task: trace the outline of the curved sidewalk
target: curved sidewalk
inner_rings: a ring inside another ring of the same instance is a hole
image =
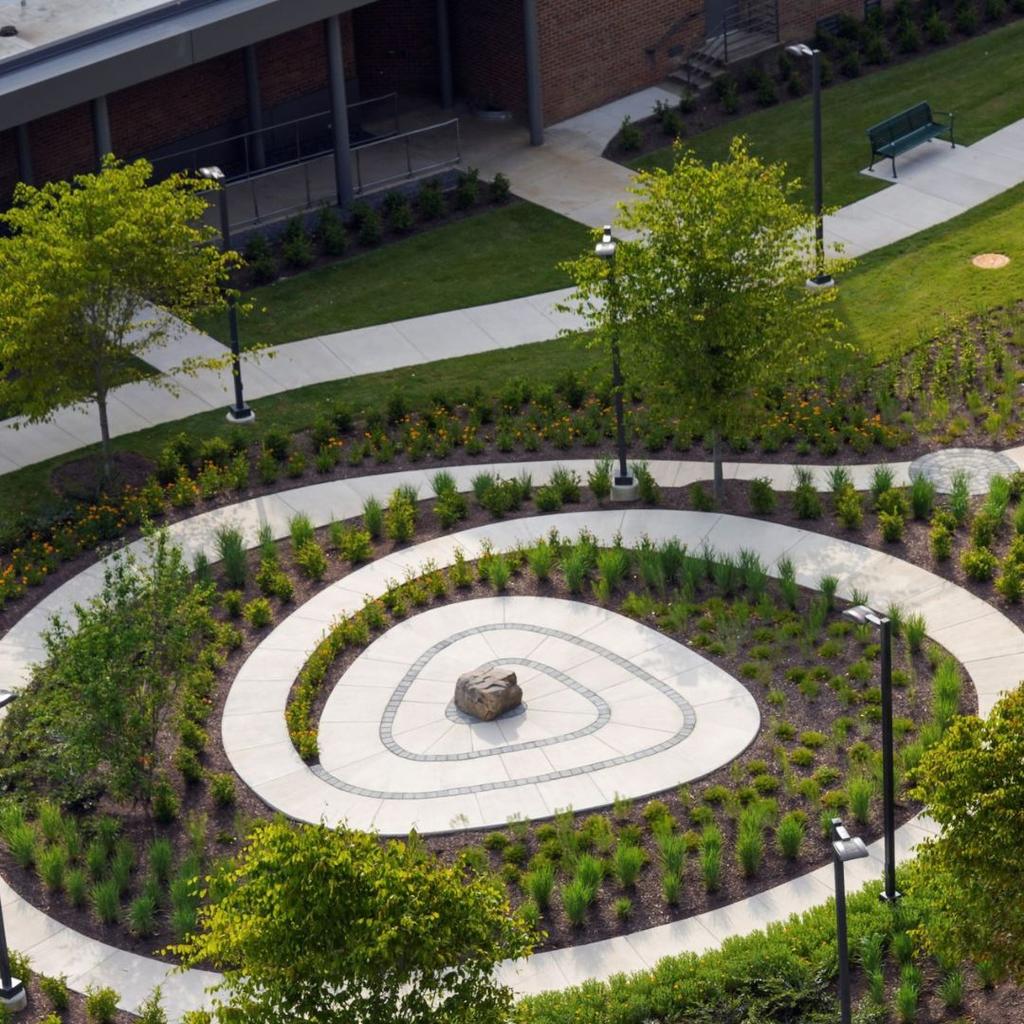
[[[259,360],[247,359],[243,372],[248,399],[253,400],[315,384],[556,338],[561,331],[582,328],[581,320],[553,309],[570,291],[561,290],[312,338],[267,349]],[[899,181],[892,183],[881,167],[871,174],[889,186],[826,217],[827,240],[842,243],[847,255],[859,256],[948,220],[1024,181],[1024,123],[1021,119],[968,147],[924,146],[902,158]],[[608,220],[618,201],[627,199],[628,171],[600,156],[605,141],[617,131],[624,108],[649,111],[660,90],[648,90],[550,128],[545,147],[517,147],[483,155],[477,163],[486,173],[509,172],[525,198],[595,226]],[[178,397],[144,382],[122,386],[111,391],[109,412],[112,436],[119,436],[200,413],[228,409],[230,370],[177,379]],[[96,443],[100,435],[94,410],[62,410],[51,423],[25,426],[15,433],[12,420],[0,421],[0,475]],[[191,329],[169,349],[147,353],[147,360],[159,369],[173,355],[226,355],[224,346]],[[579,186],[589,190],[586,201],[579,200]]]
[[[797,528],[712,513],[636,509],[589,512],[543,517],[569,533],[585,525],[602,535],[620,532],[626,544],[645,536],[680,535],[695,542],[706,540],[722,552],[753,548],[769,566],[785,553],[793,560],[800,584],[814,587],[824,573],[837,576],[840,594],[849,596],[856,587],[881,604],[893,600],[924,614],[930,635],[963,663],[978,693],[979,713],[986,715],[1000,695],[1024,677],[1024,635],[1000,612],[956,585],[883,552]],[[831,894],[828,866],[750,898],[690,919],[591,944],[538,954],[519,964],[504,965],[503,976],[521,995],[651,966],[664,955],[713,947],[730,935],[744,934],[824,901]],[[36,970],[49,974],[66,974],[77,991],[92,985],[111,985],[122,993],[122,1007],[133,1011],[157,984],[162,984],[170,1020],[204,1003],[203,991],[216,977],[196,970],[173,975],[166,964],[117,949],[80,934],[55,921],[0,883],[10,943],[31,957]],[[414,483],[423,495],[429,493],[429,472],[411,472],[314,485],[208,512],[168,527],[171,535],[191,557],[200,550],[213,551],[216,528],[226,523],[240,524],[254,547],[258,525],[267,522],[278,539],[287,535],[289,516],[304,511],[318,527],[336,518],[358,515],[366,496],[384,498],[400,483]],[[37,635],[53,612],[67,612],[101,588],[103,564],[97,564],[70,580],[32,610],[0,640],[0,670],[24,681],[29,663],[42,654]],[[466,534],[486,532],[498,543],[512,543],[531,534],[538,518],[493,523]],[[931,827],[917,818],[898,830],[899,854],[905,858]],[[881,874],[880,849],[874,844],[871,858],[850,871],[851,887]],[[380,589],[399,569],[389,555],[374,564]],[[678,479],[686,463],[653,465],[660,478]],[[461,467],[459,486],[468,487],[468,476],[483,467]],[[556,464],[535,464],[535,481]]]

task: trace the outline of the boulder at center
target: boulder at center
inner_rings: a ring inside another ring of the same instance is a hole
[[[515,671],[496,668],[484,668],[465,673],[457,681],[454,700],[456,707],[463,712],[483,721],[490,721],[522,704],[522,691],[518,684]]]

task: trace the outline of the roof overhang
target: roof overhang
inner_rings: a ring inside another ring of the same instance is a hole
[[[0,60],[0,131],[198,63],[367,4],[373,0],[176,0],[24,51]]]

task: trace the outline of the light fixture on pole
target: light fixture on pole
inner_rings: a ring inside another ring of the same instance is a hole
[[[866,605],[857,605],[843,611],[844,616],[859,624],[872,626],[880,632],[880,649],[883,783],[884,882],[884,887],[880,896],[884,901],[894,903],[901,895],[896,888],[895,853],[895,799],[892,688],[892,632],[890,619]]]
[[[815,276],[807,280],[808,287],[825,288],[834,286],[835,281],[825,270],[825,257],[823,223],[823,183],[822,138],[820,50],[801,43],[785,47],[787,52],[797,57],[810,59],[812,68],[812,92],[814,159],[814,206],[815,228]]]
[[[840,1024],[851,1024],[851,1005],[845,887],[845,863],[849,861],[869,857],[868,849],[861,838],[851,836],[838,817],[831,820],[833,854],[835,877],[835,896],[837,927],[837,947],[839,971]]]
[[[241,372],[241,361],[236,300],[233,293],[230,289],[227,298],[232,361],[232,372],[235,400],[234,405],[227,413],[228,421],[234,423],[254,423],[256,413],[244,402]],[[218,190],[218,202],[222,243],[221,247],[226,253],[230,248],[230,222],[227,191],[224,185],[225,174],[217,165],[198,169],[199,177],[215,183]]]
[[[3,919],[2,910],[0,908],[0,1005],[10,1012],[17,1012],[26,1008],[27,1002],[27,995],[23,981],[12,977],[9,952]]]
[[[608,267],[608,293],[607,298],[610,320],[610,343],[612,359],[612,379],[616,420],[618,459],[618,469],[613,481],[611,496],[613,501],[634,501],[638,496],[638,485],[627,467],[626,444],[623,401],[623,381],[621,369],[618,332],[618,285],[616,273],[617,244],[612,234],[611,225],[605,225],[602,237],[595,247],[595,255],[606,262]]]

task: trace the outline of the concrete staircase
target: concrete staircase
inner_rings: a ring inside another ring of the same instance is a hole
[[[707,88],[731,66],[747,61],[777,46],[779,41],[778,20],[778,0],[753,0],[749,2],[737,1],[723,12],[720,33],[709,37],[694,51],[680,58],[677,68],[669,74],[670,81],[683,85],[695,93]]]

